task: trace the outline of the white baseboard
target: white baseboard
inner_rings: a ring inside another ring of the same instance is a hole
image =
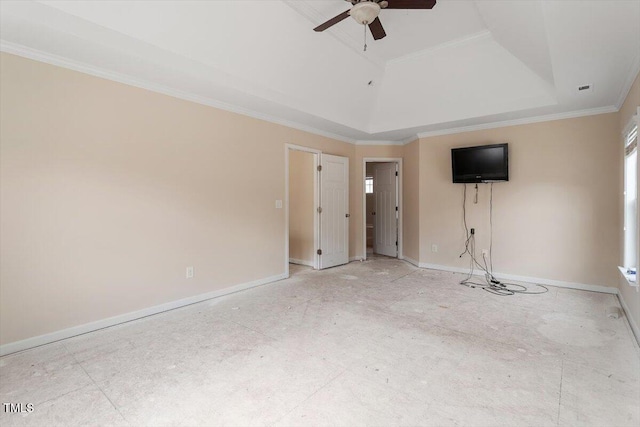
[[[630,310],[626,303],[622,294],[621,293],[617,293],[618,298],[623,309],[625,313],[625,316],[630,326],[638,344],[640,347],[640,329],[633,318],[630,315]]]
[[[631,329],[639,346],[640,344],[640,329],[633,319],[629,314],[630,311],[622,295],[619,291],[617,287],[604,286],[554,280],[507,274],[499,273],[494,273],[494,276],[499,279],[510,280],[535,284],[547,285],[556,287],[576,289],[617,295]],[[441,265],[424,263],[418,263],[414,260],[405,257],[404,260],[421,268],[431,269],[458,273],[467,274],[469,270],[464,268],[453,267]],[[483,276],[476,271],[474,275],[479,276]]]
[[[265,278],[194,296],[170,302],[128,313],[69,328],[19,341],[6,344],[0,346],[0,356],[2,356],[35,347],[105,328],[182,307],[218,297],[234,293],[280,280],[285,279],[286,274],[281,274]]]
[[[349,262],[358,261],[363,261],[364,257],[362,256],[354,256],[349,258]]]
[[[313,268],[314,266],[314,265],[313,261],[309,261],[292,258],[289,258],[289,263],[300,265],[308,266]]]
[[[510,280],[525,282],[534,284],[538,284],[589,291],[613,294],[618,294],[618,289],[614,287],[599,285],[586,284],[548,279],[516,275],[494,272],[494,276],[499,279]],[[466,268],[453,267],[441,265],[425,263],[420,263],[418,267],[422,268],[439,270],[466,274],[470,271]],[[481,276],[484,275],[476,270],[475,275]]]
[[[417,261],[413,259],[405,256],[404,257],[400,259],[402,259],[413,265],[417,267],[421,267],[418,261]]]
[[[0,356],[6,355],[94,331],[189,305],[263,285],[280,280],[287,279],[285,274],[273,276],[186,298],[135,311],[58,331],[7,344],[0,345]],[[617,295],[625,312],[631,328],[636,338],[640,344],[640,330],[632,318],[628,315],[629,309],[617,288],[598,285],[593,285],[497,273],[493,274],[498,278],[568,288],[607,293]],[[408,257],[404,257],[404,261],[421,268],[461,273],[468,273],[467,269],[427,263],[420,263]],[[362,261],[362,256],[350,257],[350,261]],[[300,260],[289,260],[295,263]]]

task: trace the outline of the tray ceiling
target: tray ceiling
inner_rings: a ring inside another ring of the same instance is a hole
[[[350,18],[319,34],[311,28],[350,8],[350,4],[341,0],[307,1],[40,1],[0,1],[0,34],[2,49],[181,97],[305,129],[337,136],[347,141],[401,141],[419,134],[543,116],[565,116],[617,110],[640,66],[640,1],[439,1],[433,10],[381,10],[380,17],[388,37],[375,41],[367,34],[367,52],[363,52],[363,27]],[[581,93],[576,89],[586,83],[594,89]]]

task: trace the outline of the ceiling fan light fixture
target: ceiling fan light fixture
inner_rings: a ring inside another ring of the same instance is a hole
[[[354,20],[360,24],[365,25],[372,23],[380,13],[381,7],[376,3],[372,1],[363,1],[353,6],[350,11],[350,15],[354,18]]]

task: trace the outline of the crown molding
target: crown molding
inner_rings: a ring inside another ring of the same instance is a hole
[[[354,145],[362,146],[366,145],[373,146],[378,146],[383,145],[390,146],[388,145],[395,146],[402,146],[410,143],[415,141],[415,140],[419,139],[417,135],[413,135],[406,138],[398,140],[357,140]]]
[[[417,137],[422,138],[454,134],[483,130],[505,127],[537,123],[551,121],[574,118],[617,112],[619,110],[614,106],[608,106],[590,109],[532,117],[474,125],[470,126],[451,128],[441,130],[418,133]]]
[[[250,117],[302,131],[355,145],[355,139],[325,131],[296,122],[279,118],[253,110],[230,104],[217,100],[150,82],[146,80],[135,78],[125,74],[115,72],[81,62],[72,60],[61,56],[45,52],[22,45],[0,39],[0,51],[33,60],[64,68],[147,90],[180,99]]]
[[[621,108],[628,95],[631,88],[636,78],[640,73],[640,52],[635,57],[630,66],[628,71],[626,80],[625,80],[620,93],[617,100],[616,105],[617,111]]]
[[[413,135],[411,136],[406,138],[402,140],[402,145],[406,145],[418,140],[419,140],[419,136],[417,135]]]
[[[91,75],[184,100],[246,116],[351,144],[356,145],[405,145],[421,138],[454,134],[482,130],[550,121],[617,112],[624,101],[634,81],[640,67],[640,56],[633,63],[617,104],[605,107],[510,120],[422,132],[400,140],[360,140],[329,132],[288,120],[278,118],[273,116],[206,97],[156,84],[145,80],[134,78],[128,75],[114,72],[77,61],[70,60],[61,56],[48,53],[4,40],[0,40],[0,51]]]
[[[387,146],[392,145],[400,145],[398,146],[404,145],[404,144],[403,140],[398,141],[386,140],[357,140],[354,145],[361,146],[378,146],[383,145]]]

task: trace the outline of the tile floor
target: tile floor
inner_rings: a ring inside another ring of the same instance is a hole
[[[555,288],[545,294],[502,297],[458,285],[462,275],[418,268],[394,259],[378,258],[320,272],[292,265],[290,279],[0,358],[0,402],[33,403],[35,411],[25,414],[0,413],[0,426],[92,425],[97,426],[234,426],[411,425],[440,426],[640,426],[640,355],[625,318],[608,319],[606,309],[619,303],[614,295]]]

